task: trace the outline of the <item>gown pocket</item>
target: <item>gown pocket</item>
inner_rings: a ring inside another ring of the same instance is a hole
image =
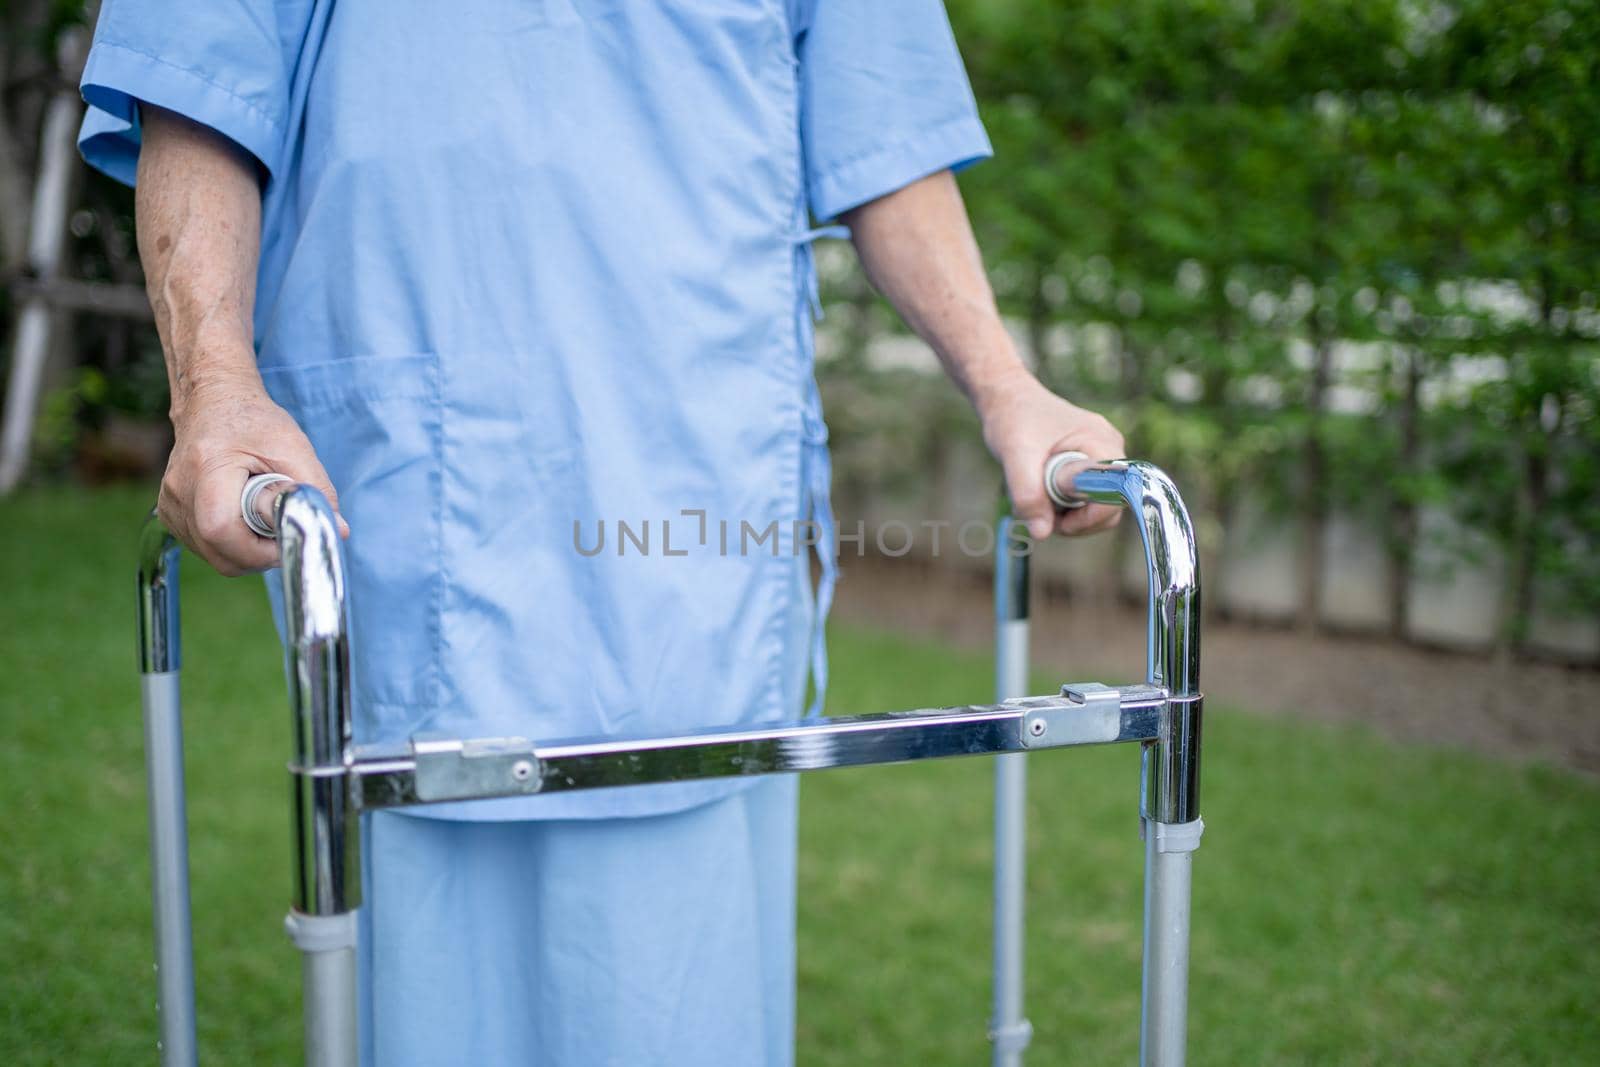
[[[352,533],[344,545],[350,606],[352,692],[357,739],[362,742],[402,739],[438,700],[440,611],[442,592],[441,533],[440,413],[436,358],[432,356],[351,359],[261,369],[268,392],[301,424],[329,475]]]

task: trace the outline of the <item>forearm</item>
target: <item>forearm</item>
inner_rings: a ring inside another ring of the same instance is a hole
[[[254,161],[234,144],[209,129],[156,107],[141,107],[142,141],[136,188],[136,219],[139,251],[146,275],[148,292],[167,363],[174,421],[181,420],[198,395],[216,386],[260,385],[254,358],[252,317],[261,225],[259,185]]]
[[[240,492],[250,476],[271,471],[318,487],[337,508],[337,496],[309,441],[290,415],[268,398],[255,362],[252,321],[261,224],[260,191],[254,159],[219,134],[179,116],[146,106],[141,108],[142,140],[135,195],[138,242],[149,294],[168,367],[175,441],[158,498],[158,513],[171,532],[225,575],[265,569],[278,561],[274,543],[251,532],[239,517]]]
[[[894,306],[910,327],[934,349],[946,370],[973,403],[981,419],[985,441],[1003,467],[1012,503],[1035,537],[1045,537],[1054,529],[1066,534],[1088,533],[1116,523],[1120,511],[1097,504],[1056,516],[1042,483],[1048,457],[1061,452],[1079,452],[1096,460],[1124,455],[1123,438],[1106,419],[1049,393],[1024,366],[1002,322],[953,176],[946,170],[846,213],[845,218],[870,281]]]
[[[855,209],[843,216],[870,283],[891,303],[914,332],[930,345],[955,383],[981,411],[1018,376],[1028,374],[1000,318],[956,182],[946,170]]]

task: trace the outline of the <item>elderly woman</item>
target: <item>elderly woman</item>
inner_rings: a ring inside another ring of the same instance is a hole
[[[85,158],[136,188],[139,245],[169,367],[176,446],[161,489],[160,514],[187,545],[227,574],[271,567],[274,548],[239,521],[239,489],[251,475],[273,470],[322,487],[347,521],[357,740],[400,741],[419,731],[549,738],[794,719],[811,675],[819,706],[827,678],[820,634],[834,578],[826,432],[812,371],[813,219],[843,221],[874,283],[933,348],[982,416],[985,435],[1034,534],[1089,532],[1114,518],[1098,506],[1056,517],[1040,487],[1046,457],[1062,449],[1119,456],[1122,440],[1106,421],[1046,392],[1022,365],[997,313],[951,172],[990,152],[939,0],[482,0],[461,4],[359,0],[106,1],[83,79]],[[363,1056],[376,1064],[788,1064],[793,1052],[796,784],[784,778],[670,784],[367,815],[361,943]],[[576,545],[572,531],[618,522],[673,524],[673,554]],[[716,521],[778,529],[778,541],[726,550],[697,531]],[[823,565],[815,592],[806,550],[815,544]]]

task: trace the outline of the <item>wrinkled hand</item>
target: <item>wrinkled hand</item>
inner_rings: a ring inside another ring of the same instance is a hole
[[[1095,504],[1058,513],[1044,490],[1044,467],[1051,456],[1064,451],[1080,451],[1095,461],[1124,457],[1124,437],[1103,416],[1079,407],[1051,393],[1030,374],[1020,371],[1004,381],[991,385],[977,401],[985,442],[1002,466],[1015,514],[1023,520],[1034,539],[1044,539],[1053,531],[1072,536],[1088,534],[1110,528],[1120,520],[1122,508]],[[1059,475],[1059,484],[1067,485],[1074,473],[1088,463],[1065,465]]]
[[[258,381],[217,381],[193,388],[180,413],[174,412],[175,445],[161,483],[157,512],[173,535],[222,574],[230,576],[268,569],[279,562],[275,542],[255,535],[244,523],[239,510],[243,484],[253,475],[275,471],[321,489],[337,512],[337,496],[308,439],[290,415],[271,400]],[[339,517],[341,534],[348,537],[348,525]]]

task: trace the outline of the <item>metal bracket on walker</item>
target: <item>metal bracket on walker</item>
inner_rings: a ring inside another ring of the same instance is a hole
[[[511,737],[462,740],[432,735],[417,735],[411,744],[414,761],[414,786],[416,798],[420,803],[533,794],[541,790],[540,761],[531,742],[523,737]]]
[[[1143,685],[1114,688],[1098,683],[1073,683],[1062,686],[1061,694],[1069,703],[1064,706],[1058,703],[1041,706],[1027,714],[1020,734],[1023,747],[1030,750],[1068,746],[1111,743],[1131,737],[1154,737],[1157,718],[1164,692],[1157,688]]]

